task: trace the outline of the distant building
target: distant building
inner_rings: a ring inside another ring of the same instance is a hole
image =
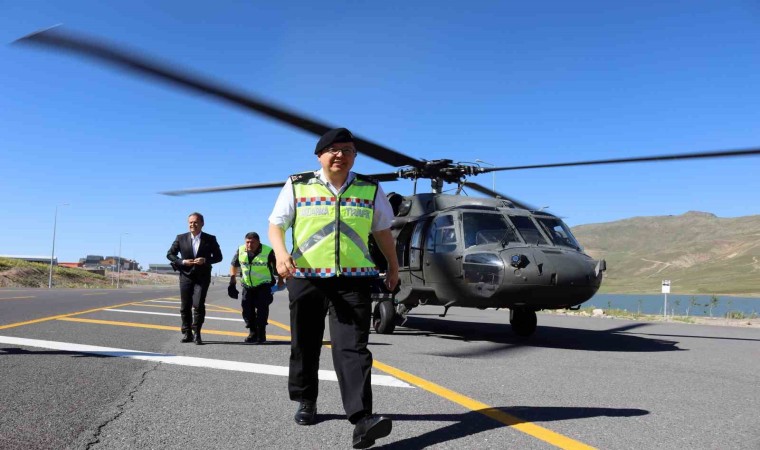
[[[108,256],[104,257],[99,255],[87,255],[86,257],[80,260],[80,262],[85,269],[99,269],[118,270],[119,262],[121,263],[121,271],[135,270],[139,270],[139,264],[134,260],[128,258],[115,256]]]
[[[103,256],[97,255],[87,255],[83,262],[83,267],[87,269],[99,269],[106,264],[102,263],[104,259]]]
[[[165,274],[177,274],[172,267],[171,264],[149,264],[148,272],[152,273]]]
[[[18,255],[0,255],[0,258],[3,258],[21,260],[31,262],[36,262],[41,263],[50,264],[51,258],[47,256],[40,256]],[[57,258],[53,258],[53,265],[58,265],[58,262]]]
[[[74,268],[82,268],[83,266],[83,264],[78,262],[61,262],[58,265],[61,267]]]
[[[134,260],[128,258],[115,256],[106,256],[103,261],[103,265],[113,267],[117,267],[120,260],[121,264],[122,271],[127,270],[139,270],[139,264]]]

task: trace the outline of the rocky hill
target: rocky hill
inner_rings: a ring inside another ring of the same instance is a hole
[[[607,273],[600,292],[615,293],[660,293],[662,279],[671,279],[673,292],[695,294],[760,295],[760,215],[731,218],[720,218],[710,213],[692,211],[681,215],[671,216],[637,217],[614,222],[576,226],[572,230],[588,254],[596,258],[604,258],[607,262]]]

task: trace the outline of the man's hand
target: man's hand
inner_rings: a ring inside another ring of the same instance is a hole
[[[195,265],[201,265],[205,264],[206,260],[204,257],[198,257],[193,260]]]
[[[386,260],[388,264],[385,279],[385,286],[391,293],[395,290],[399,282],[399,266],[395,248],[395,244],[390,229],[386,229],[384,230],[376,231],[372,233],[378,246]]]
[[[295,275],[296,271],[296,264],[290,254],[285,253],[280,255],[276,254],[275,255],[277,263],[276,266],[278,274],[282,279],[288,279]]]
[[[196,265],[195,264],[195,260],[193,259],[190,259],[186,260],[182,260],[182,264],[188,266]]]
[[[399,276],[398,269],[392,270],[394,269],[389,269],[386,274],[385,279],[385,286],[390,292],[394,292],[399,283]]]

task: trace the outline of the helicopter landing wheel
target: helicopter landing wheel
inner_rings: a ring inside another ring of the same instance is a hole
[[[389,300],[377,302],[373,311],[373,327],[378,334],[391,334],[394,332],[396,324],[395,317],[395,311],[393,302]]]
[[[530,336],[535,332],[537,325],[537,317],[535,311],[527,309],[510,309],[510,323],[515,334],[519,336],[526,337]]]

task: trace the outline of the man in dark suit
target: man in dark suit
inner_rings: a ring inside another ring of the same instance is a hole
[[[181,302],[181,312],[183,338],[181,342],[185,343],[195,341],[196,345],[202,345],[201,330],[205,316],[205,300],[211,280],[212,265],[222,261],[222,253],[215,236],[201,232],[204,225],[203,215],[197,212],[193,212],[188,217],[188,224],[190,232],[178,235],[167,253],[167,258],[171,261],[172,267],[180,272],[179,279]]]

